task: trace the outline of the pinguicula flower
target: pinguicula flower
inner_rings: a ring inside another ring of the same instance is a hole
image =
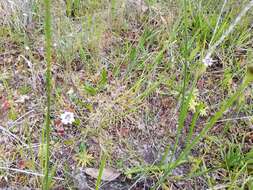
[[[61,117],[61,122],[66,125],[69,124],[71,124],[75,121],[74,114],[73,112],[65,111],[62,115],[61,113],[60,119]]]
[[[214,62],[214,60],[210,57],[212,56],[207,55],[203,60],[203,64],[207,67],[212,66],[212,65]]]

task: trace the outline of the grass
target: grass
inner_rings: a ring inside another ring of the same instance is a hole
[[[42,132],[42,138],[43,160],[43,169],[44,173],[43,184],[43,189],[48,190],[50,186],[49,182],[50,178],[49,174],[50,172],[50,137],[51,131],[50,127],[51,123],[50,119],[51,111],[51,89],[52,87],[51,82],[52,78],[51,73],[52,52],[51,48],[52,44],[52,34],[51,29],[52,25],[51,20],[51,2],[50,0],[46,0],[44,1],[45,11],[45,33],[46,59],[47,66],[46,77],[46,81],[47,101],[46,106],[47,112],[46,110],[45,128]]]
[[[4,21],[0,26],[0,70],[0,128],[2,133],[0,151],[2,156],[0,162],[0,187],[19,188],[23,187],[48,189],[55,188],[73,189],[77,188],[112,189],[252,189],[252,184],[252,71],[252,26],[251,1],[245,0],[238,4],[236,0],[222,1],[188,1],[184,0],[164,1],[149,0],[145,1],[103,1],[97,0],[87,1],[71,0],[55,2],[47,0],[43,2],[33,0],[31,4],[17,0],[13,0],[13,7],[9,2],[0,3],[0,12],[6,13]],[[107,182],[102,180],[103,171],[111,167],[122,174],[113,181]],[[61,114],[67,111],[74,112],[75,120],[72,124],[63,124]],[[86,167],[98,169],[98,176],[92,177],[85,173]],[[203,59],[212,61],[208,67],[203,64]]]
[[[99,168],[99,172],[98,177],[96,183],[96,190],[99,190],[102,179],[103,172],[106,165],[106,154],[104,153],[102,153],[100,167]]]

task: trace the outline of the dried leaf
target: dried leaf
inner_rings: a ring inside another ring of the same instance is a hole
[[[11,106],[8,100],[3,97],[1,102],[1,98],[0,101],[0,116],[1,116],[5,117],[7,113],[7,112],[11,107]]]
[[[57,134],[60,136],[64,136],[65,131],[63,125],[63,124],[60,119],[56,119],[54,122],[54,125],[56,129]]]
[[[21,96],[14,102],[19,103],[24,103],[31,98],[27,95],[23,95]]]
[[[79,171],[77,171],[74,175],[74,184],[77,189],[81,190],[85,190],[89,189],[88,182],[87,183],[87,178],[83,172]]]
[[[8,100],[4,99],[4,100],[1,106],[1,110],[3,111],[7,111],[10,107],[10,102],[9,104]]]
[[[61,126],[63,125],[60,119],[56,119],[54,122],[54,126],[57,128],[63,127]]]
[[[18,160],[17,167],[22,170],[25,169],[26,165],[25,161],[24,160],[20,160],[19,162]]]
[[[124,127],[119,129],[119,134],[123,137],[128,137],[129,136],[129,132],[130,132],[129,128]]]
[[[120,175],[121,174],[114,169],[110,168],[104,168],[102,178],[100,178],[104,181],[112,181],[119,177]],[[97,178],[99,173],[99,169],[93,168],[86,168],[85,171],[86,174],[94,178]]]

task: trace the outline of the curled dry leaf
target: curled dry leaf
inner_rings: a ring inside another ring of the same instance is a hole
[[[56,119],[54,122],[54,124],[57,134],[61,136],[64,136],[64,132],[65,132],[63,125],[63,124],[60,119]]]
[[[110,168],[104,168],[102,178],[100,178],[104,181],[112,181],[119,177],[120,175],[121,174],[114,169]],[[97,178],[99,174],[99,169],[93,168],[86,168],[85,171],[86,174],[92,177],[97,179]]]
[[[0,95],[0,124],[1,122],[1,121],[6,115],[8,111],[11,107],[10,103],[9,102],[6,98],[3,97],[2,99]]]

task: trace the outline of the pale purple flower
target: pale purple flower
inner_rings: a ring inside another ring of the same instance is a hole
[[[211,57],[212,56],[206,56],[203,60],[203,63],[206,67],[213,66],[211,65],[215,62],[214,61]]]
[[[74,114],[73,112],[65,111],[62,115],[61,113],[60,119],[61,117],[61,122],[66,125],[69,124],[71,124],[75,121]]]

